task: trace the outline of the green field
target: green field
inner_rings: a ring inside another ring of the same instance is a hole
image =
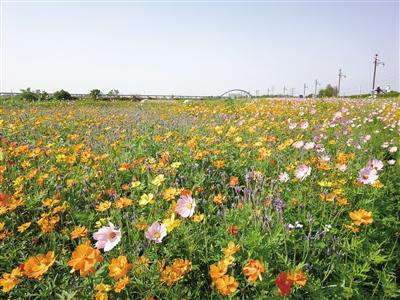
[[[286,297],[293,299],[380,299],[399,298],[400,170],[399,165],[400,99],[377,99],[297,100],[246,100],[170,102],[148,101],[144,103],[93,101],[34,103],[4,101],[0,109],[0,299],[275,299]]]

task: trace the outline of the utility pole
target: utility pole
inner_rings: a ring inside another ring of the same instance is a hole
[[[376,72],[377,65],[383,65],[383,66],[385,65],[384,62],[380,61],[380,59],[378,59],[378,54],[375,54],[374,59],[374,67],[373,80],[372,91],[376,90],[375,89],[375,86]]]
[[[284,86],[283,89],[283,94],[285,97],[286,93],[286,86]]]
[[[294,88],[292,88],[291,91],[291,96],[294,97]]]
[[[342,69],[339,69],[338,79],[339,77],[338,84],[338,90],[337,95],[339,98],[340,94],[340,88],[341,80],[342,76],[344,78],[346,78],[346,76],[342,71]]]
[[[304,90],[303,97],[306,98],[306,90],[308,87],[305,82],[304,84]]]
[[[270,89],[268,87],[267,95],[269,96],[270,93]]]
[[[317,96],[317,89],[319,84],[320,84],[316,78],[315,83],[315,91],[314,96]]]

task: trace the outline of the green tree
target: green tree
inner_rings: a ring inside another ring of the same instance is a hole
[[[66,91],[62,89],[60,91],[56,91],[52,96],[53,99],[56,100],[71,100],[72,98],[72,97],[69,92]]]
[[[37,93],[33,92],[29,87],[26,89],[21,89],[20,92],[21,92],[20,97],[23,100],[30,101],[34,102],[39,100]]]
[[[94,99],[92,100],[97,100],[101,94],[101,91],[98,89],[95,89],[91,90],[89,94],[90,98]]]
[[[328,84],[325,89],[321,89],[318,94],[318,97],[332,97],[337,96],[337,87],[334,87],[330,84]]]
[[[115,89],[111,90],[106,94],[111,98],[118,98],[119,94],[119,91]]]

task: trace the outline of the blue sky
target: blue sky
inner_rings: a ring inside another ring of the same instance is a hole
[[[116,88],[122,93],[216,95],[233,88],[242,88],[252,92],[267,93],[268,88],[276,93],[282,93],[284,84],[288,89],[294,88],[295,94],[302,94],[304,82],[309,86],[307,93],[312,93],[317,78],[324,87],[327,83],[337,84],[339,67],[348,76],[343,80],[341,89],[344,94],[367,92],[372,88],[373,56],[377,52],[386,65],[377,69],[377,84],[383,86],[389,83],[393,89],[399,90],[399,2],[317,2],[211,3],[186,2],[152,3],[81,3],[64,1],[60,3],[16,3],[10,1],[2,3],[2,37],[1,91],[16,91],[27,87],[52,91],[63,88],[71,92],[86,92],[96,87],[105,92]]]

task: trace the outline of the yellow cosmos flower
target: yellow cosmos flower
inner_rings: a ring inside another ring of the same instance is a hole
[[[97,205],[96,206],[96,211],[101,212],[103,212],[107,210],[111,207],[111,202],[109,201],[105,201],[103,202],[102,202]]]
[[[175,162],[171,164],[171,167],[175,169],[177,169],[183,164],[180,162]]]
[[[204,219],[204,214],[197,214],[193,215],[193,218],[192,218],[195,223],[199,223],[203,221]]]
[[[140,206],[144,206],[148,204],[153,204],[155,202],[154,197],[155,196],[151,193],[147,194],[144,194],[142,195],[140,200],[139,203]]]
[[[181,224],[181,220],[177,219],[174,218],[176,217],[175,213],[173,213],[170,218],[165,219],[163,220],[163,224],[166,226],[167,232],[170,232],[175,228]]]
[[[32,222],[28,222],[26,223],[25,223],[19,226],[17,230],[18,230],[18,232],[22,233],[24,232],[30,227],[31,223]]]
[[[350,212],[349,215],[352,220],[353,220],[354,224],[358,226],[363,225],[368,225],[372,223],[373,223],[372,212],[369,212],[363,209],[358,209],[360,210]]]
[[[157,176],[151,181],[152,184],[156,186],[160,186],[162,183],[163,182],[166,180],[164,175],[162,174],[161,174]]]
[[[139,181],[132,181],[131,184],[131,188],[135,188],[140,186],[141,184],[141,182]]]
[[[231,242],[228,243],[227,248],[223,250],[223,252],[227,257],[230,256],[234,255],[236,252],[240,250],[240,245],[235,245],[235,243],[231,241]]]

